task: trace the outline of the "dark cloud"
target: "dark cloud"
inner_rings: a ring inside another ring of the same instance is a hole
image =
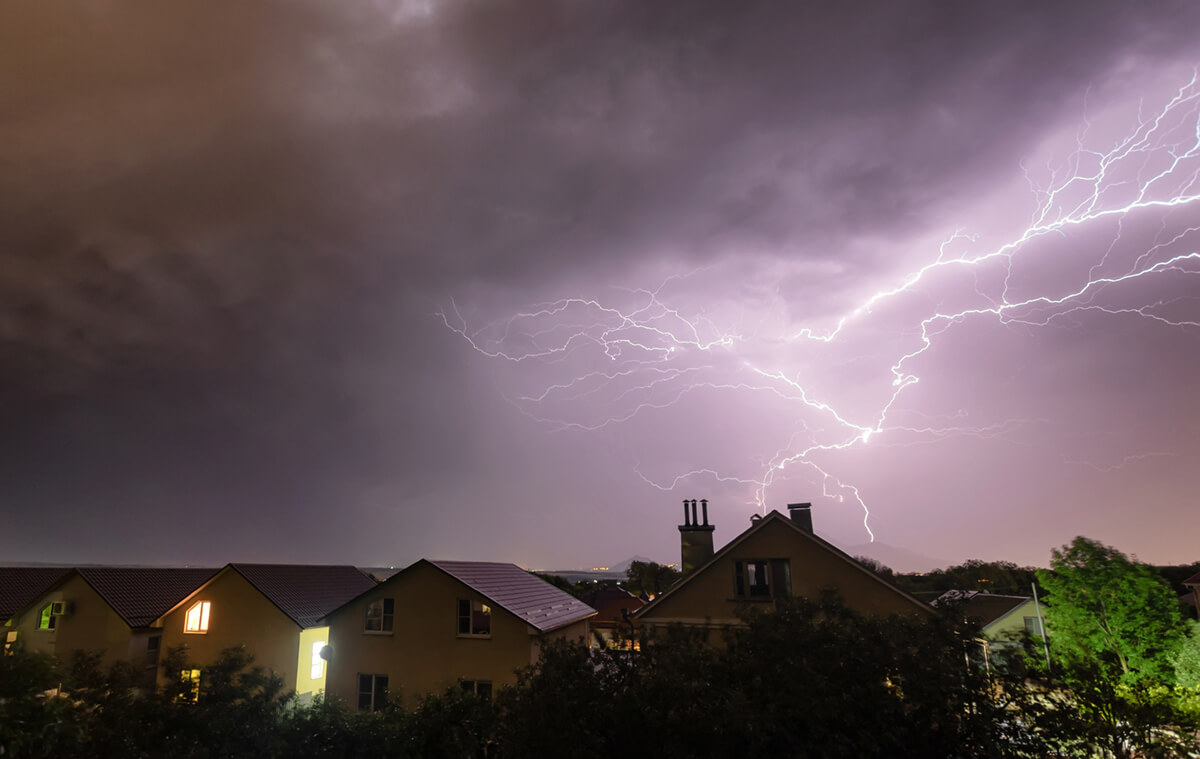
[[[655,284],[678,274],[673,300],[756,331],[772,320],[829,317],[927,253],[910,249],[969,222],[958,215],[985,202],[1047,135],[1079,124],[1084,108],[1131,101],[1158,71],[1195,65],[1200,9],[1191,3],[674,3],[474,2],[163,4],[114,0],[85,7],[51,1],[6,9],[0,31],[0,484],[14,528],[0,542],[0,557],[84,559],[103,553],[89,542],[103,534],[115,561],[130,539],[129,559],[162,558],[174,522],[193,525],[214,548],[188,554],[199,562],[323,552],[330,559],[422,554],[445,545],[461,502],[491,502],[496,538],[467,537],[460,552],[541,562],[574,553],[542,547],[540,524],[568,524],[602,508],[618,523],[665,498],[631,473],[630,451],[663,430],[606,430],[594,437],[546,432],[519,401],[531,375],[481,360],[433,315],[453,298],[473,325],[546,299]],[[91,520],[65,540],[46,538],[50,508]],[[822,356],[850,377],[887,351]],[[1180,344],[1134,339],[1150,364]],[[742,303],[770,304],[772,313],[732,316]],[[627,553],[615,526],[603,549]],[[737,400],[713,414],[734,421]],[[1116,347],[1083,349],[1092,358]]]

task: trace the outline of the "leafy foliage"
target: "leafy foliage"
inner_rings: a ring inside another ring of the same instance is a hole
[[[1182,627],[1177,600],[1169,586],[1153,568],[1133,561],[1116,549],[1078,536],[1072,543],[1052,552],[1051,571],[1039,571],[1039,580],[1046,589],[1046,615],[1053,655],[1069,667],[1081,663],[1094,664],[1102,674],[1132,684],[1147,681],[1169,683],[1172,679],[1169,657],[1182,638]]]
[[[637,596],[643,593],[650,595],[657,595],[665,591],[681,577],[681,572],[672,566],[659,564],[654,562],[633,561],[627,570],[627,580],[626,589]]]

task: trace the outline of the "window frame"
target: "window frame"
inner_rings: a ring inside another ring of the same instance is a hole
[[[357,673],[357,711],[378,711],[386,705],[389,697],[389,678],[387,674]],[[366,682],[369,686],[368,690],[363,690],[365,678],[369,678]],[[367,700],[364,704],[364,696],[367,696]]]
[[[364,634],[387,635],[392,635],[394,631],[394,616],[395,600],[391,597],[377,599],[369,603],[365,609]],[[378,622],[378,628],[371,627],[373,622]],[[378,608],[378,615],[373,616],[372,612]]]
[[[200,600],[190,606],[185,613],[184,628],[184,634],[207,634],[211,625],[211,601],[205,600]],[[199,614],[196,620],[196,628],[192,630],[192,614],[199,609]]]
[[[53,613],[54,602],[49,602],[39,611],[39,617],[38,630],[42,631],[51,632],[56,631],[57,620],[58,616]]]
[[[790,558],[746,558],[734,560],[734,600],[741,602],[760,602],[777,601],[791,596]],[[755,588],[762,589],[755,593]]]
[[[490,680],[459,678],[459,684],[463,691],[467,693],[471,693],[491,703],[494,690],[492,681]]]
[[[462,638],[490,639],[492,635],[492,623],[493,606],[488,603],[465,598],[458,598],[456,606],[456,629],[457,637]],[[487,621],[487,632],[476,632],[475,621],[476,606],[480,615],[486,615]],[[464,633],[464,622],[466,631]]]

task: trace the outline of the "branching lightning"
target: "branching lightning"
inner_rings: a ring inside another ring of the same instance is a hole
[[[768,490],[783,471],[800,466],[817,475],[826,497],[857,503],[872,541],[867,503],[858,488],[836,475],[839,452],[865,445],[905,445],[955,436],[1004,437],[1021,426],[1045,421],[1014,419],[974,426],[966,415],[917,421],[920,411],[898,406],[906,391],[919,382],[923,359],[941,336],[960,325],[986,319],[1012,329],[1070,328],[1082,318],[1146,319],[1164,329],[1200,328],[1198,298],[1187,295],[1145,297],[1159,279],[1200,276],[1200,219],[1189,225],[1183,212],[1200,207],[1200,87],[1195,76],[1160,107],[1147,114],[1140,109],[1131,130],[1105,150],[1090,146],[1089,123],[1078,135],[1074,151],[1064,163],[1037,170],[1023,166],[1034,203],[1033,213],[1016,233],[980,250],[979,236],[952,231],[930,262],[896,279],[897,284],[867,295],[824,324],[774,330],[710,312],[687,312],[673,292],[695,272],[669,277],[657,287],[626,290],[611,302],[589,297],[568,297],[472,327],[455,301],[436,315],[481,355],[522,367],[521,382],[530,388],[509,398],[523,413],[557,430],[596,431],[679,405],[691,397],[760,396],[791,409],[790,431],[750,468],[709,461],[690,471],[664,476],[635,461],[634,472],[651,486],[667,491],[698,479],[744,489],[748,501],[765,510]],[[823,346],[854,345],[856,331],[888,329],[890,357],[880,363],[872,403],[845,403],[812,375]],[[1171,454],[1131,453],[1118,466],[1150,456]],[[1157,223],[1157,233],[1131,232]],[[929,307],[929,303],[955,303],[951,308]]]

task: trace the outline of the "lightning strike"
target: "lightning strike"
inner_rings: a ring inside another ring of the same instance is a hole
[[[768,397],[791,411],[790,431],[774,445],[774,453],[748,465],[710,462],[674,475],[654,475],[635,460],[632,471],[652,488],[667,491],[701,479],[745,492],[746,502],[766,512],[768,491],[784,471],[808,470],[829,499],[857,504],[866,533],[874,540],[867,503],[858,488],[835,475],[840,454],[857,446],[930,444],[950,437],[1004,438],[1025,425],[1048,423],[1046,419],[1012,419],[972,426],[965,415],[942,423],[914,424],[899,421],[922,413],[899,405],[905,392],[919,383],[923,360],[941,336],[962,325],[987,319],[1009,329],[1068,328],[1083,315],[1146,319],[1166,329],[1200,328],[1195,311],[1200,299],[1189,295],[1131,303],[1156,279],[1200,275],[1199,223],[1169,231],[1179,212],[1200,202],[1200,90],[1195,76],[1148,117],[1140,107],[1132,129],[1105,150],[1089,146],[1091,124],[1086,122],[1067,161],[1041,170],[1021,165],[1035,204],[1027,222],[1010,236],[980,250],[981,236],[956,229],[947,235],[930,261],[846,309],[826,330],[814,325],[771,330],[765,320],[747,331],[735,319],[722,328],[722,312],[686,309],[672,293],[697,273],[672,274],[656,288],[632,288],[611,303],[587,296],[565,297],[472,329],[455,301],[435,315],[480,355],[523,367],[516,382],[534,387],[509,399],[527,415],[552,429],[593,432],[676,407],[699,395],[716,404],[740,397]],[[818,377],[822,346],[856,345],[857,331],[888,329],[893,352],[876,370],[868,402],[846,402],[835,379]],[[929,307],[906,320],[883,322],[876,314],[901,302],[910,309],[925,300],[958,303],[951,308]],[[1159,221],[1153,240],[1138,245],[1129,227]],[[1074,283],[1038,275],[1051,264],[1076,271]],[[1127,454],[1117,466],[1168,453]],[[1109,234],[1107,244],[1095,245],[1090,237]]]

